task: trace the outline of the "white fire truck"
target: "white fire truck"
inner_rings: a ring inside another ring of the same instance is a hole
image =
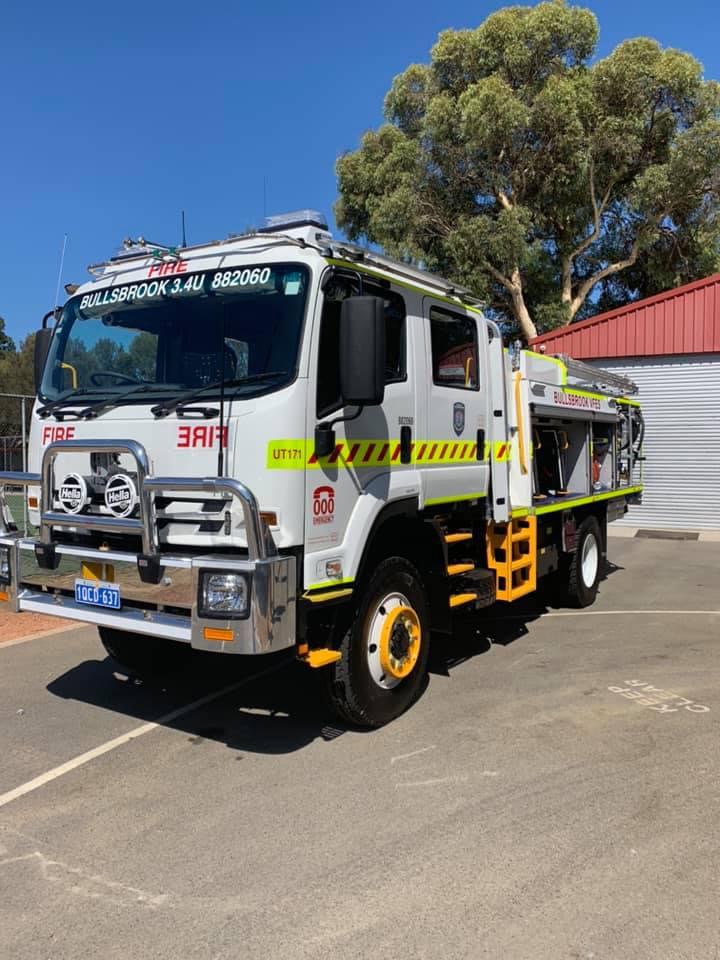
[[[192,649],[254,655],[289,649],[311,667],[322,668],[330,701],[343,717],[356,724],[376,727],[398,716],[419,696],[425,683],[430,640],[451,633],[454,618],[499,601],[509,602],[535,591],[541,578],[550,578],[575,605],[594,601],[606,548],[606,526],[640,496],[642,421],[633,383],[569,359],[504,348],[499,328],[483,315],[472,295],[447,281],[332,237],[320,215],[305,211],[270,221],[256,232],[179,250],[131,240],[45,321],[36,338],[37,395],[30,432],[29,473],[0,473],[0,485],[25,488],[34,537],[19,534],[3,496],[0,530],[0,599],[16,610],[51,614],[97,626],[107,653],[137,677],[179,666]]]

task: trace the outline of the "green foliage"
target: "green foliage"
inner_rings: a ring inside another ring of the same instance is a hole
[[[157,336],[151,332],[142,331],[137,333],[126,347],[107,337],[98,339],[89,350],[81,338],[72,337],[68,340],[63,361],[75,369],[78,387],[89,387],[93,385],[89,375],[105,371],[126,375],[139,382],[155,380],[157,349]],[[101,379],[101,383],[109,382]]]
[[[12,338],[7,335],[5,331],[5,327],[6,321],[0,316],[0,354],[7,352],[15,352],[15,344]]]
[[[34,333],[23,340],[19,351],[12,340],[10,348],[0,347],[0,394],[19,394],[29,396],[34,395]],[[0,397],[0,437],[19,438],[22,433],[22,408],[20,399]],[[27,427],[32,406],[32,400],[28,399],[26,405]]]
[[[623,42],[605,59],[591,63],[598,37],[598,24],[591,11],[554,0],[533,7],[511,6],[492,14],[476,30],[443,31],[432,51],[429,65],[412,65],[395,79],[385,101],[386,124],[363,135],[359,149],[338,158],[339,195],[335,217],[351,238],[379,243],[392,255],[414,260],[471,287],[486,300],[490,311],[529,338],[538,331],[565,324],[595,308],[655,292],[720,268],[720,86],[703,79],[701,65],[691,56],[644,37]]]

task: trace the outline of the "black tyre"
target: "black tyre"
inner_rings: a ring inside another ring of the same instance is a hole
[[[426,686],[429,649],[429,619],[422,580],[416,568],[403,558],[393,557],[380,563],[359,598],[352,624],[343,637],[340,647],[343,659],[323,671],[328,696],[332,707],[341,718],[361,727],[376,728],[388,723],[403,713],[419,698]]]
[[[105,627],[98,627],[100,639],[106,651],[121,669],[131,675],[143,679],[156,678],[176,671],[188,660],[192,652],[190,645],[176,641],[117,630]]]
[[[604,563],[601,530],[596,517],[587,517],[579,526],[576,536],[576,550],[569,556],[564,573],[565,598],[571,605],[583,608],[589,606],[595,601]]]

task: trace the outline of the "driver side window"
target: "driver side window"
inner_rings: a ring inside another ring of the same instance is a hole
[[[359,285],[356,277],[339,275],[331,277],[325,288],[323,308],[321,318],[318,357],[317,398],[317,417],[322,418],[342,407],[340,394],[338,360],[339,354],[339,324],[342,301],[349,297],[359,295]],[[386,337],[385,362],[385,385],[404,381],[407,377],[406,354],[406,311],[404,298],[390,289],[363,277],[363,294],[382,298],[385,305]]]

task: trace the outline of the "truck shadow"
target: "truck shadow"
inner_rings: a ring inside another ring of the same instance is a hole
[[[430,672],[440,676],[449,676],[452,669],[473,658],[488,652],[495,646],[507,646],[529,635],[531,624],[549,611],[565,609],[564,604],[558,601],[551,591],[540,586],[537,592],[511,604],[498,603],[475,614],[458,618],[452,636],[434,644],[430,662]],[[611,562],[606,562],[605,570],[600,583],[600,595],[603,582],[624,568]]]
[[[308,668],[285,656],[265,656],[259,670],[256,658],[249,663],[235,659],[218,664],[216,656],[196,654],[184,672],[150,683],[143,683],[121,674],[111,659],[85,661],[50,682],[46,687],[50,693],[63,699],[74,700],[125,715],[142,723],[151,722],[185,733],[190,743],[199,746],[203,741],[214,740],[237,752],[239,760],[243,753],[264,754],[292,753],[316,741],[332,741],[350,729],[331,719],[322,699],[318,678]]]
[[[322,695],[320,671],[311,671],[287,653],[264,656],[260,665],[256,658],[219,658],[215,655],[196,653],[186,670],[153,683],[142,683],[119,672],[111,659],[86,660],[50,682],[46,687],[51,694],[65,700],[74,700],[127,716],[142,723],[151,722],[185,733],[189,742],[198,746],[210,739],[226,745],[240,760],[244,754],[276,755],[297,752],[316,741],[330,742],[346,734],[367,734],[333,719]],[[490,650],[495,645],[507,646],[529,635],[531,624],[554,607],[550,598],[538,593],[508,606],[498,604],[474,615],[459,619],[452,637],[438,639],[431,651],[430,674],[448,677],[459,665]],[[609,564],[606,577],[622,568]]]

